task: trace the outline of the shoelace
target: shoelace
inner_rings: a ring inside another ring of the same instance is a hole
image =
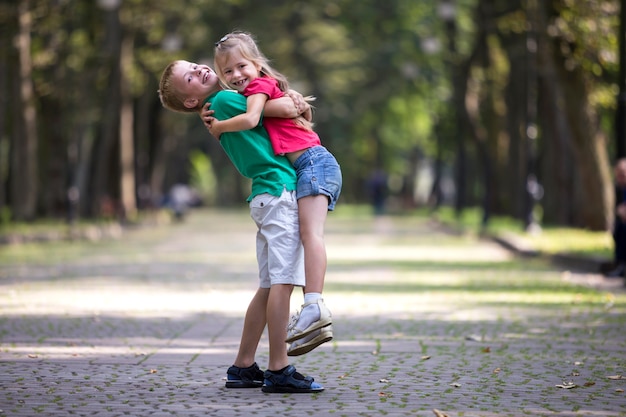
[[[287,327],[287,331],[289,332],[294,328],[298,321],[300,316],[300,312],[299,311],[292,315],[291,316]]]

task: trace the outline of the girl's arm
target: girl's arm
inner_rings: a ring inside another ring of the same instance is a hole
[[[311,108],[310,106],[301,94],[293,90],[289,90],[286,96],[279,98],[265,101],[264,115],[268,117],[288,118],[291,119],[296,117],[304,113],[310,112]],[[218,120],[213,117],[214,110],[209,110],[210,103],[206,103],[203,107],[200,116],[209,131],[212,124]]]
[[[288,90],[286,95],[280,98],[269,100],[266,102],[265,109],[265,116],[270,117],[283,118],[287,118],[291,119],[295,118],[311,109],[309,104],[301,94],[293,90]]]
[[[246,105],[247,109],[246,113],[241,114],[225,120],[220,121],[215,119],[210,123],[209,128],[210,133],[216,138],[219,139],[221,133],[248,130],[253,128],[258,125],[266,102],[267,102],[268,96],[264,94],[254,94],[247,97]]]

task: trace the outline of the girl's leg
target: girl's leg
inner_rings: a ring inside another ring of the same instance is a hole
[[[324,195],[301,197],[298,201],[299,212],[300,234],[304,251],[305,275],[306,279],[303,308],[289,327],[286,342],[291,343],[302,338],[323,327],[328,329],[326,337],[322,338],[323,342],[316,341],[314,346],[299,346],[300,350],[304,351],[332,339],[332,330],[329,326],[332,322],[331,314],[321,298],[323,290],[327,263],[324,235],[324,228],[328,210],[328,197]],[[288,353],[292,354],[291,349],[298,346],[294,344]]]
[[[327,265],[327,259],[324,238],[324,233],[325,223],[328,211],[328,197],[324,195],[316,195],[299,198],[298,203],[300,230],[300,234],[304,250],[305,272],[306,280],[305,293],[322,293]]]

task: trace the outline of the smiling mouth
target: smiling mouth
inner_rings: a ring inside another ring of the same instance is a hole
[[[209,77],[209,72],[207,71],[204,75],[203,79],[203,83],[206,83]]]

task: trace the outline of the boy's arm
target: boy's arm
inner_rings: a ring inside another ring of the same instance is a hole
[[[215,119],[209,123],[209,131],[215,138],[219,138],[222,133],[240,131],[252,129],[258,125],[266,102],[268,97],[264,94],[254,94],[247,97],[246,103],[247,109],[246,113],[241,114],[225,120],[220,121]]]

